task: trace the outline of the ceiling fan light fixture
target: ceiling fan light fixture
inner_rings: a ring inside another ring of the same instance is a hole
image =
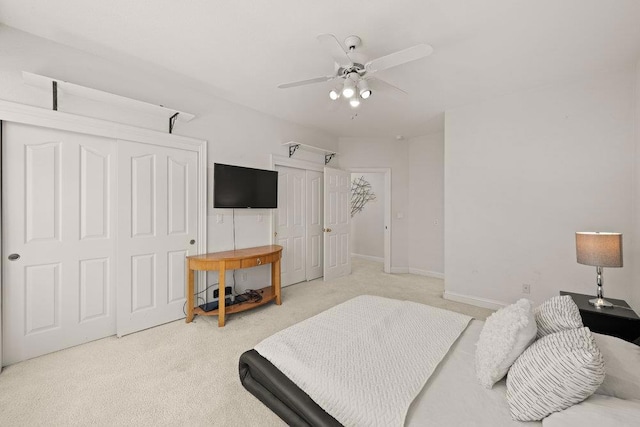
[[[359,94],[362,99],[366,99],[370,97],[372,93],[370,89],[366,80],[361,80],[358,84]]]
[[[360,99],[358,95],[354,96],[349,100],[349,102],[352,108],[357,108],[360,104]]]
[[[339,99],[341,95],[340,94],[341,92],[339,88],[333,88],[329,93],[329,95],[330,99],[335,101],[335,100]]]

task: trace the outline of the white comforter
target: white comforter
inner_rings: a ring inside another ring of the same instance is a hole
[[[470,321],[471,317],[417,303],[370,296],[359,296],[271,336],[257,345],[255,349],[287,376],[327,412],[344,425],[402,426],[411,403],[429,378],[431,374]]]

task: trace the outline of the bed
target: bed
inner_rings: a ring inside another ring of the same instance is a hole
[[[378,425],[398,425],[415,426],[438,425],[508,426],[527,425],[534,426],[544,424],[540,421],[520,422],[512,419],[506,397],[507,388],[504,379],[495,384],[492,389],[483,388],[476,379],[474,361],[475,350],[484,322],[477,320],[460,318],[463,325],[461,332],[445,350],[445,356],[435,362],[434,367],[420,386],[415,395],[410,397],[408,409],[402,411],[402,420],[399,424],[396,418],[392,423],[374,422]],[[371,425],[370,420],[348,417],[321,397],[314,400],[306,391],[315,397],[320,396],[309,384],[309,379],[292,376],[288,369],[291,361],[280,357],[281,353],[296,352],[301,337],[285,329],[276,346],[269,352],[267,347],[259,345],[241,355],[239,363],[240,378],[243,386],[288,424],[294,426],[316,426]],[[322,328],[331,316],[322,317],[322,313],[301,323],[308,323],[296,333],[306,333]],[[388,391],[375,389],[375,385],[366,385],[363,389],[374,390],[382,406],[389,398]],[[340,311],[353,311],[353,304],[363,303],[363,296],[349,301],[346,307],[338,307],[338,316],[345,316]],[[397,312],[380,315],[380,308],[374,308],[376,318],[383,317],[381,323],[387,322],[389,316],[400,316]],[[341,331],[334,326],[327,327],[330,332],[351,337],[353,330]],[[358,322],[359,313],[341,324]],[[352,406],[363,406],[358,397],[354,396]],[[430,329],[421,328],[413,332],[417,336],[425,335],[417,332]],[[362,325],[354,324],[354,330],[362,330]],[[333,368],[319,367],[319,373]],[[337,355],[334,365],[342,365]],[[314,382],[324,380],[310,375]],[[633,357],[640,361],[640,350]],[[315,362],[306,367],[312,370],[315,366]],[[321,335],[312,338],[321,342]],[[364,356],[349,358],[350,362]],[[364,411],[376,411],[373,406]],[[405,323],[406,319],[399,318],[399,323]],[[447,317],[446,322],[456,322]],[[307,322],[313,318],[316,324]],[[349,421],[339,422],[336,418]],[[348,375],[344,371],[338,375]],[[277,367],[268,358],[277,363]],[[407,337],[400,337],[400,342]],[[335,417],[329,414],[340,414]]]

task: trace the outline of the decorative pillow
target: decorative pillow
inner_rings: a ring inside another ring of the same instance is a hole
[[[535,309],[535,317],[537,325],[537,339],[547,335],[569,329],[575,329],[583,327],[582,319],[578,308],[570,295],[556,296],[548,300]]]
[[[640,401],[636,400],[624,400],[613,397],[594,394],[583,402],[562,411],[553,414],[543,420],[543,427],[582,427],[586,426],[609,427],[637,427],[640,423]]]
[[[625,399],[635,399],[640,401],[640,346],[634,344],[615,337],[593,333],[595,341],[603,356],[606,368],[606,373],[604,381],[595,393]]]
[[[540,420],[550,414],[567,408],[585,399],[594,393],[603,381],[605,376],[604,361],[602,355],[596,345],[593,336],[588,328],[568,330],[545,336],[530,346],[513,364],[507,376],[507,398],[512,418],[522,421]]]
[[[479,338],[476,349],[475,357],[476,375],[481,385],[486,388],[492,388],[494,384],[505,376],[509,368],[522,352],[536,339],[536,324],[533,312],[532,302],[526,299],[521,299],[515,303],[499,310],[491,315],[486,321]]]

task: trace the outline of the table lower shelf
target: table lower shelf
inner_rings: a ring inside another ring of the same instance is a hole
[[[262,297],[262,300],[258,302],[248,302],[250,301],[225,306],[225,316],[229,314],[241,312],[255,308],[266,304],[277,299],[270,286],[264,288],[255,290],[260,293]],[[219,310],[217,309],[206,312],[199,307],[194,307],[193,313],[198,315],[207,316],[216,316],[219,314]]]

